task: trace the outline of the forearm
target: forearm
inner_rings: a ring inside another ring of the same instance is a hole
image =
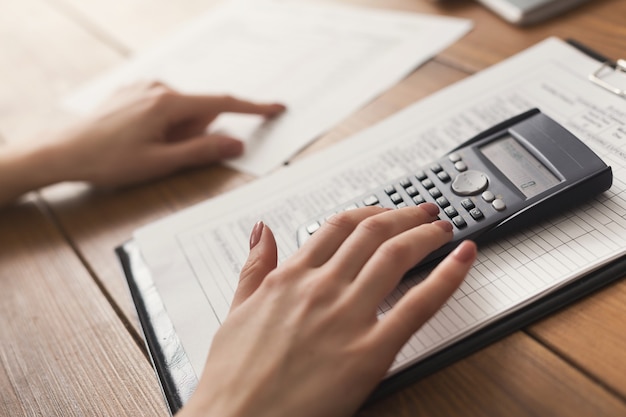
[[[11,144],[0,147],[0,206],[5,205],[26,193],[67,179],[65,162],[60,147],[53,143],[43,145],[27,144]]]
[[[165,176],[182,169],[209,164],[240,155],[244,147],[240,141],[223,134],[207,134],[207,128],[216,117],[225,112],[259,115],[265,117],[274,117],[286,109],[281,104],[258,104],[226,96],[182,95],[158,83],[123,89],[114,98],[117,102],[112,102],[88,118],[78,121],[61,131],[54,133],[46,133],[47,143],[38,145],[14,145],[0,146],[0,207],[25,193],[60,181],[83,181],[99,187],[119,187],[143,182]]]

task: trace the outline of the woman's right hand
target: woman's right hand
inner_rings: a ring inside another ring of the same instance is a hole
[[[475,260],[476,248],[473,242],[465,241],[435,268],[427,279],[414,287],[382,318],[377,317],[377,307],[396,286],[407,271],[427,255],[452,238],[452,224],[437,219],[438,207],[429,203],[394,211],[373,207],[348,211],[334,216],[289,259],[277,267],[276,243],[270,228],[259,222],[251,234],[249,259],[244,267],[229,315],[214,339],[202,377],[194,395],[181,412],[180,416],[348,416],[355,412],[388,370],[397,353],[413,334],[434,314],[459,286]]]

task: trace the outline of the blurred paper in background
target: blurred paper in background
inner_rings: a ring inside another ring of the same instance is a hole
[[[116,89],[137,80],[158,80],[184,92],[198,94],[230,94],[251,100],[281,102],[288,106],[288,111],[277,119],[266,122],[255,116],[239,115],[222,115],[211,127],[246,141],[246,150],[242,157],[227,162],[231,167],[256,175],[266,174],[284,163],[299,150],[340,121],[399,81],[417,67],[465,34],[471,27],[471,22],[466,20],[362,8],[335,6],[299,1],[261,0],[250,1],[240,0],[213,9],[120,67],[90,83],[65,101],[65,106],[76,112],[88,112]]]

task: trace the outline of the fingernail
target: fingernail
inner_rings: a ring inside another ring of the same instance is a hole
[[[475,258],[476,254],[476,246],[473,242],[469,241],[464,241],[452,252],[452,256],[460,262],[466,263],[471,261]]]
[[[448,232],[452,232],[453,228],[452,224],[450,222],[443,220],[438,220],[434,222],[433,223],[433,224],[441,228],[443,231]]]
[[[254,226],[251,233],[249,242],[250,250],[254,248],[259,242],[264,228],[264,224],[262,221],[258,221]]]
[[[243,147],[244,147],[242,142],[238,140],[230,138],[225,138],[220,141],[219,148],[221,157],[225,158],[229,158],[241,155],[243,151]]]
[[[439,209],[438,206],[432,203],[423,203],[418,206],[419,207],[427,212],[430,216],[434,217],[435,216],[439,213]]]

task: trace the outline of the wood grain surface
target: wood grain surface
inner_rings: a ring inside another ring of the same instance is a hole
[[[19,204],[0,210],[0,416],[167,415],[157,382],[144,349],[136,316],[113,248],[128,239],[137,227],[250,182],[254,178],[217,165],[186,172],[159,181],[115,192],[92,189],[84,184],[61,184],[31,195]],[[621,281],[436,373],[359,411],[361,416],[501,416],[626,416],[626,312],[626,284]],[[73,118],[58,106],[62,97],[95,76],[118,65],[194,17],[217,5],[217,0],[0,0],[0,137],[9,142],[44,139],[47,131]],[[626,54],[626,0],[596,0],[541,25],[524,28],[509,25],[471,0],[451,0],[440,3],[422,0],[334,0],[340,3],[473,19],[473,31],[385,93],[350,116],[294,158],[304,158],[363,129],[422,98],[518,52],[549,36],[574,37],[614,59]]]

